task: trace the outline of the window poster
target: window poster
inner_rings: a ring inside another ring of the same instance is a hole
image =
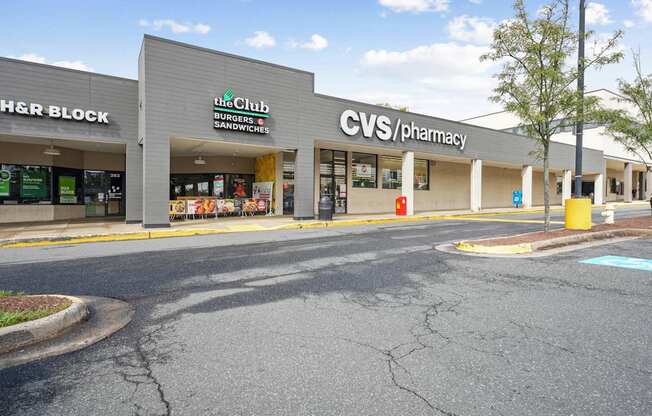
[[[0,196],[10,196],[10,192],[11,172],[8,170],[0,170]]]
[[[247,196],[246,187],[246,180],[242,178],[234,178],[232,182],[233,190],[233,196],[236,198],[244,198]]]
[[[47,183],[46,178],[49,171],[43,170],[28,170],[26,169],[21,172],[21,183],[20,192],[21,198],[42,199],[46,199],[48,195]]]
[[[224,198],[225,195],[224,190],[224,175],[215,175],[214,179],[213,180],[213,195],[218,198]]]
[[[253,191],[252,196],[254,199],[271,200],[272,198],[273,186],[274,182],[253,182]]]
[[[358,163],[357,163],[355,167],[356,171],[356,174],[358,178],[371,178],[372,176],[372,167],[370,164]]]
[[[63,204],[73,204],[77,203],[76,186],[76,178],[73,176],[59,176],[59,202]]]

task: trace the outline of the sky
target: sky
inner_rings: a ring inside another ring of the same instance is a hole
[[[497,67],[477,60],[487,49],[495,25],[513,16],[512,2],[508,0],[340,0],[319,1],[299,0],[126,1],[21,0],[2,4],[0,55],[15,58],[136,79],[138,55],[143,35],[149,34],[314,72],[316,92],[377,104],[382,103],[408,107],[410,111],[457,120],[499,110],[499,106],[489,101]],[[587,89],[615,88],[617,78],[632,79],[631,50],[640,50],[644,70],[652,73],[652,0],[587,0],[587,29],[594,31],[598,38],[605,38],[619,28],[626,32],[619,46],[627,54],[624,61],[598,72],[592,71],[586,74]],[[534,13],[547,1],[541,0],[526,0],[527,8]],[[573,22],[577,21],[577,1],[573,1]]]

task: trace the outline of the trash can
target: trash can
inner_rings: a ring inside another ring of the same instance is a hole
[[[323,195],[320,199],[318,206],[318,216],[319,220],[331,221],[333,217],[333,206],[331,198],[327,195]]]

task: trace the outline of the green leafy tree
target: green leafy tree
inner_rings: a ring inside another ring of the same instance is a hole
[[[640,59],[640,53],[633,53],[635,76],[633,83],[622,79],[618,79],[618,91],[620,95],[616,100],[629,109],[602,109],[595,114],[597,121],[605,125],[605,132],[623,145],[626,149],[640,158],[641,162],[650,169],[650,162],[652,158],[652,74],[645,75],[642,69]]]
[[[381,103],[375,104],[379,106],[380,106],[397,110],[403,112],[409,112],[409,107],[407,106],[396,106],[386,102],[385,103]]]
[[[569,0],[552,0],[538,10],[532,18],[527,11],[523,0],[515,0],[513,4],[515,16],[499,25],[494,32],[490,51],[480,58],[484,61],[492,61],[501,65],[501,69],[495,76],[498,82],[491,100],[502,105],[505,110],[518,116],[528,136],[538,143],[536,156],[543,160],[545,220],[544,230],[548,232],[550,225],[549,154],[552,136],[563,128],[576,122],[579,114],[590,115],[597,107],[597,98],[584,97],[582,111],[578,111],[582,99],[575,89],[579,71],[573,63],[578,43],[578,35],[570,21]],[[592,55],[583,59],[584,69],[599,67],[622,60],[622,52],[616,50],[618,40],[623,34],[618,30],[607,40],[596,46]],[[587,42],[594,34],[588,31],[585,35]]]

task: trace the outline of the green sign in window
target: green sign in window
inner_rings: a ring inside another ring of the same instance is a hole
[[[47,179],[49,171],[45,170],[28,170],[26,169],[21,172],[21,183],[20,192],[21,198],[28,199],[41,199],[39,200],[47,199],[48,195],[48,181]]]
[[[0,170],[0,196],[10,196],[11,171],[7,170]]]
[[[65,204],[73,204],[77,203],[76,186],[76,178],[73,176],[59,176],[59,195],[60,203]]]

